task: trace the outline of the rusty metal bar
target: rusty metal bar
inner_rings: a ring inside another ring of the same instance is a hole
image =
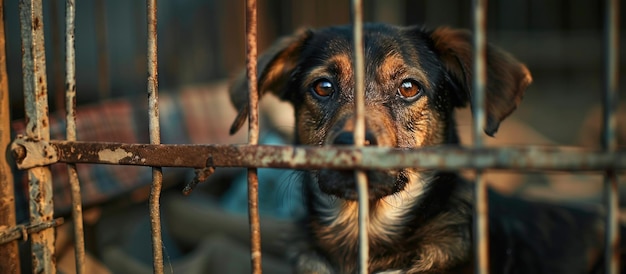
[[[25,225],[21,224],[10,228],[5,230],[0,231],[0,245],[3,245],[7,243],[13,242],[17,240],[27,240],[29,234],[37,233],[43,230],[59,226],[64,223],[63,218],[57,218],[53,220],[46,222],[34,224]],[[15,273],[13,272],[2,272],[5,273]],[[19,266],[17,271],[19,272]]]
[[[474,24],[474,66],[472,100],[472,108],[474,120],[473,135],[474,148],[483,148],[483,135],[482,131],[485,126],[485,106],[487,73],[486,62],[486,26],[487,0],[474,0],[474,10],[473,14]],[[488,214],[487,189],[481,169],[476,169],[476,174],[474,195],[475,201],[474,223],[475,265],[475,273],[489,274],[488,237]]]
[[[157,42],[157,4],[156,0],[148,0],[147,4],[148,58],[148,83],[149,127],[151,144],[160,144],[160,130],[158,100],[158,77]],[[153,181],[152,183],[149,201],[150,208],[151,230],[153,249],[153,263],[154,273],[163,273],[164,268],[161,224],[160,211],[160,198],[162,187],[162,167],[153,167],[152,172]]]
[[[6,42],[4,22],[4,1],[0,1],[0,148],[7,148],[11,141],[10,130],[10,107],[9,89],[6,62]],[[15,226],[16,222],[14,188],[14,178],[12,172],[11,167],[7,161],[7,157],[0,157],[0,231]],[[5,244],[0,243],[0,273],[15,274],[20,274],[20,269],[18,246],[17,242],[13,241]]]
[[[353,33],[355,89],[354,87],[355,109],[354,145],[356,148],[363,147],[365,140],[365,120],[364,116],[365,94],[365,75],[363,35],[362,0],[352,0]],[[367,227],[369,222],[369,204],[367,176],[364,170],[355,170],[355,177],[357,184],[358,200],[359,254],[359,272],[363,274],[368,273],[369,248],[368,233]]]
[[[249,145],[257,145],[259,137],[258,102],[257,65],[257,0],[246,0],[246,72],[248,81],[249,99],[249,124],[248,141]],[[258,208],[258,179],[256,166],[248,168],[248,204],[250,231],[251,255],[251,262],[252,272],[256,274],[262,273],[261,260],[261,241],[260,222]]]
[[[66,0],[65,18],[66,20],[66,34],[65,38],[66,42],[65,83],[66,91],[65,89],[66,127],[66,139],[69,141],[76,141],[76,89],[75,66],[75,0]],[[70,186],[71,186],[72,215],[73,221],[76,273],[81,274],[85,273],[85,250],[83,224],[82,202],[80,185],[75,163],[67,165]]]
[[[21,37],[23,53],[22,57],[23,77],[26,119],[26,135],[32,139],[43,140],[50,140],[48,112],[47,84],[45,54],[42,0],[19,0]],[[49,167],[35,167],[28,170],[28,178],[30,223],[42,223],[52,221],[54,208],[53,207],[52,179]],[[31,235],[32,263],[33,273],[56,273],[56,260],[54,252],[54,243],[55,239],[54,228],[48,228]]]
[[[541,147],[537,146],[484,148],[476,149],[460,147],[430,147],[411,149],[371,147],[353,148],[341,147],[242,145],[162,145],[110,143],[77,141],[73,142],[52,140],[48,142],[33,142],[32,149],[48,147],[51,152],[56,154],[57,160],[40,164],[45,165],[58,162],[71,163],[113,164],[147,166],[203,168],[208,167],[261,167],[272,168],[317,169],[321,168],[383,170],[416,167],[426,169],[455,170],[464,168],[483,169],[516,169],[522,171],[599,171],[605,169],[626,170],[626,149],[610,153],[603,151],[561,147]],[[20,169],[25,169],[33,166],[21,166],[29,156],[29,152],[20,148],[29,141],[18,138],[12,144],[12,152]]]
[[[617,119],[616,115],[618,103],[619,55],[619,0],[607,0],[605,3],[605,40],[605,62],[606,69],[603,124],[603,147],[608,152],[613,152],[617,150]],[[606,273],[616,274],[619,273],[620,264],[619,260],[620,256],[619,237],[619,210],[618,183],[617,176],[614,170],[607,169],[604,180],[607,214],[606,224],[607,230],[606,235],[605,258],[605,263]]]

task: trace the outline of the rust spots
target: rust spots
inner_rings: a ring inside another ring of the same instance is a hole
[[[43,156],[48,159],[52,159],[54,158],[54,154],[52,153],[51,152],[48,147],[44,147],[43,154],[44,154]]]
[[[41,27],[41,23],[39,17],[35,17],[33,21],[33,29],[35,30],[39,30]]]
[[[71,83],[67,83],[66,82],[65,87],[66,92],[71,93],[75,93],[76,91],[76,85],[74,83],[70,84]]]
[[[47,90],[45,84],[41,83],[40,86],[39,92],[36,93],[36,100],[41,100],[45,98],[47,94]]]
[[[32,123],[30,127],[30,131],[27,127],[27,135],[32,136],[39,136],[35,133],[38,131],[38,127],[37,123]]]
[[[20,164],[21,164],[26,156],[27,150],[26,152],[26,148],[22,145],[16,145],[11,151],[12,156],[17,163]]]

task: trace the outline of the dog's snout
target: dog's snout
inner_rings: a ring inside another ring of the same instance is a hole
[[[354,133],[352,132],[342,132],[338,135],[337,135],[333,141],[334,146],[335,145],[354,145]],[[365,141],[364,145],[377,145],[377,142],[374,134],[370,131],[366,131],[365,136]]]

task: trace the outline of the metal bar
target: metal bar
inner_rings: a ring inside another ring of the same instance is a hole
[[[363,147],[365,140],[365,120],[364,116],[365,94],[365,86],[364,52],[363,35],[362,0],[352,0],[352,7],[354,55],[354,64],[355,86],[354,92],[355,104],[355,110],[354,143],[356,148]],[[358,201],[359,252],[359,272],[363,274],[368,273],[369,248],[368,233],[367,226],[369,222],[369,209],[368,186],[367,177],[365,171],[361,170],[355,170],[355,178],[357,183]]]
[[[473,77],[472,108],[474,120],[473,135],[474,148],[483,148],[483,129],[485,126],[485,106],[487,74],[486,61],[486,26],[487,0],[474,0],[474,11],[473,15],[474,23],[474,72]],[[487,189],[481,169],[476,169],[475,188],[474,192],[475,204],[474,221],[475,261],[475,272],[485,274],[489,273],[488,243],[488,214]]]
[[[65,86],[66,130],[66,138],[69,142],[77,140],[76,133],[76,89],[75,66],[75,0],[66,0],[65,18],[66,20],[66,37],[65,35],[66,49],[65,71],[66,73]],[[81,274],[85,273],[85,250],[83,224],[82,202],[80,185],[75,163],[67,165],[70,187],[71,185],[72,216],[73,220],[75,253],[76,273]]]
[[[249,124],[248,141],[249,145],[257,145],[259,136],[258,104],[257,63],[257,0],[246,0],[246,70],[248,82],[249,98]],[[260,222],[258,208],[258,179],[256,166],[248,168],[248,204],[250,231],[251,255],[251,265],[253,273],[258,274],[262,273],[261,260],[261,241]]]
[[[615,152],[617,149],[617,119],[616,114],[618,102],[619,56],[619,0],[607,0],[605,4],[605,14],[606,18],[605,25],[605,61],[606,69],[603,124],[603,147],[608,152]],[[619,237],[619,211],[618,182],[616,173],[610,169],[606,171],[604,180],[605,184],[605,192],[607,212],[606,226],[605,265],[606,273],[616,274],[619,273],[619,260],[620,256]]]
[[[434,147],[410,149],[372,147],[353,148],[341,147],[242,145],[162,145],[110,143],[77,141],[73,142],[52,140],[48,142],[35,142],[42,147],[47,147],[59,158],[48,165],[57,162],[70,163],[115,164],[126,165],[199,168],[210,167],[254,167],[273,168],[318,169],[322,168],[382,170],[415,167],[426,169],[455,170],[466,168],[481,169],[516,169],[522,171],[597,171],[605,169],[626,170],[626,149],[610,153],[598,150],[569,149],[562,147],[505,147],[476,149],[460,147]],[[32,166],[20,167],[20,163],[29,157],[26,151],[18,148],[22,146],[17,138],[12,145],[13,153],[19,168],[25,169]]]
[[[42,0],[20,0],[19,4],[20,16],[20,23],[23,53],[22,57],[23,77],[26,119],[26,135],[30,138],[40,140],[50,140],[48,113],[47,82],[46,71]],[[35,167],[28,170],[29,207],[31,223],[43,223],[53,220],[53,199],[51,174],[48,167]],[[54,253],[54,245],[55,237],[53,228],[48,228],[31,235],[32,267],[34,273],[56,273],[56,259]]]
[[[147,45],[148,49],[148,83],[149,127],[151,144],[160,144],[160,130],[159,119],[158,96],[158,77],[157,42],[157,4],[156,0],[147,0],[147,22],[148,40]],[[154,273],[163,273],[164,268],[161,224],[160,211],[160,198],[162,187],[162,167],[153,167],[152,172],[153,181],[152,183],[149,201],[150,208],[151,230],[153,249],[153,263]]]
[[[10,228],[5,230],[0,231],[0,245],[5,245],[5,244],[19,240],[27,240],[29,234],[37,233],[43,230],[59,226],[64,223],[63,218],[58,218],[51,221],[41,223],[25,225],[21,224]],[[8,273],[15,273],[13,272],[5,272]],[[19,266],[17,270],[19,272]]]
[[[7,148],[11,141],[10,130],[10,107],[9,89],[6,62],[6,42],[4,22],[4,1],[0,1],[0,148]],[[14,188],[14,177],[7,157],[0,157],[0,228],[14,227],[16,224]],[[10,242],[5,244],[0,243],[0,273],[15,274],[20,274],[20,269],[18,246],[17,242]]]

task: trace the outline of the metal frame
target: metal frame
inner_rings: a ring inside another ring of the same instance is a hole
[[[604,105],[603,128],[603,146],[606,152],[613,153],[617,151],[617,119],[616,115],[618,102],[619,54],[619,0],[607,0],[605,4],[605,15],[606,19],[605,24],[605,76]],[[605,193],[607,213],[606,228],[605,266],[608,273],[619,273],[619,227],[618,216],[619,212],[618,193],[618,181],[615,169],[606,169],[605,180]]]
[[[486,56],[487,46],[486,40],[487,12],[487,0],[474,0],[473,13],[474,32],[473,39],[474,52],[473,77],[472,109],[473,115],[473,136],[474,148],[479,149],[483,147],[484,139],[483,129],[486,123],[485,107],[487,74]],[[476,255],[475,268],[476,273],[489,273],[488,246],[488,216],[487,187],[483,175],[483,169],[475,169],[474,199],[474,217],[473,215],[475,247],[474,251]]]
[[[253,146],[258,144],[259,136],[259,127],[258,106],[259,94],[257,80],[257,0],[246,0],[246,20],[245,24],[246,30],[246,75],[248,80],[249,102],[249,115],[248,119],[249,123],[248,139],[248,143]],[[256,167],[249,167],[247,171],[248,189],[248,207],[250,230],[251,256],[251,265],[253,273],[261,273],[261,238],[260,223],[258,207],[258,175]]]
[[[31,139],[42,140],[50,140],[49,128],[46,67],[45,54],[42,1],[19,1],[20,13],[20,22],[23,52],[22,58],[24,95],[26,103],[25,107],[27,124],[26,129],[26,136]],[[28,168],[28,190],[30,197],[29,201],[30,223],[35,224],[47,222],[53,220],[52,179],[50,169],[46,166]],[[54,229],[48,228],[29,235],[31,245],[33,272],[38,273],[54,273],[56,269],[56,260],[54,251]]]
[[[9,99],[9,88],[6,61],[6,48],[4,20],[4,2],[0,0],[0,148],[7,148],[11,141],[11,136],[9,130],[5,130],[10,128],[9,111],[10,100]],[[10,164],[7,162],[6,157],[0,157],[0,227],[12,228],[16,226],[16,220],[14,194],[14,178],[12,173]],[[0,244],[0,273],[19,273],[20,271],[18,262],[19,258],[18,245],[16,241],[11,241],[4,244]],[[5,232],[0,228],[0,233]]]
[[[260,228],[258,210],[258,167],[355,169],[359,191],[360,273],[367,273],[368,251],[366,229],[367,215],[366,178],[361,170],[409,167],[448,169],[472,168],[476,170],[475,252],[477,273],[488,273],[488,234],[486,189],[480,173],[485,169],[550,170],[582,171],[587,170],[605,171],[606,205],[607,209],[606,258],[607,273],[617,273],[619,268],[618,251],[618,203],[616,170],[626,170],[626,151],[616,149],[616,117],[618,81],[618,22],[619,0],[606,0],[606,74],[603,151],[593,151],[556,147],[487,148],[483,146],[484,105],[486,76],[486,0],[474,0],[474,85],[473,110],[474,118],[474,148],[428,148],[409,150],[363,147],[364,131],[363,107],[364,103],[362,20],[362,5],[360,0],[353,0],[352,4],[355,44],[356,113],[355,146],[351,148],[324,147],[258,146],[258,124],[257,55],[257,5],[255,0],[246,0],[247,77],[250,92],[249,133],[248,145],[161,145],[159,133],[157,39],[156,0],[147,0],[148,36],[148,87],[150,144],[97,143],[76,141],[75,104],[76,89],[74,71],[74,0],[66,0],[66,70],[67,140],[49,140],[42,7],[42,0],[20,0],[20,16],[23,53],[24,94],[26,102],[27,131],[10,145],[19,168],[28,169],[31,218],[29,224],[15,224],[11,171],[5,160],[0,158],[0,172],[9,176],[0,176],[0,225],[9,229],[0,229],[0,254],[8,254],[12,256],[0,256],[0,269],[9,273],[19,273],[16,240],[30,238],[33,255],[33,273],[55,273],[54,228],[62,223],[61,219],[53,220],[51,177],[48,165],[60,162],[68,163],[72,193],[72,212],[76,242],[76,268],[78,273],[84,273],[84,246],[80,189],[75,164],[88,163],[153,166],[153,180],[149,204],[152,229],[154,273],[163,273],[163,261],[159,201],[162,184],[162,167],[188,167],[200,169],[198,181],[211,173],[214,167],[235,166],[248,168],[251,262],[254,273],[261,273]],[[4,19],[0,17],[0,119],[3,129],[8,127],[8,90],[6,79]],[[7,147],[10,138],[7,131],[0,129],[0,147]],[[384,156],[386,161],[375,161]],[[0,0],[0,16],[3,6]],[[83,157],[76,156],[79,151]]]

